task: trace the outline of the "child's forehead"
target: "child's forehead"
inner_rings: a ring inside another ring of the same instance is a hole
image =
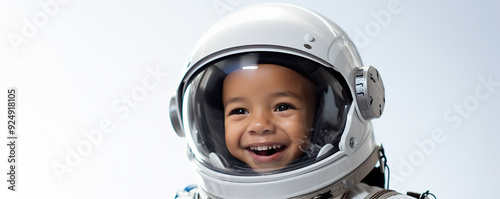
[[[255,66],[255,68],[248,70],[244,69],[236,71],[228,75],[224,81],[223,87],[223,93],[232,95],[237,93],[246,95],[251,94],[258,94],[264,92],[269,94],[270,93],[277,96],[285,96],[282,94],[287,94],[286,96],[295,96],[309,94],[311,94],[307,91],[314,87],[314,84],[305,77],[293,70],[283,66],[271,64],[260,64]]]
[[[302,90],[307,89],[313,85],[308,79],[297,72],[293,70],[283,66],[271,64],[260,64],[255,66],[251,69],[244,69],[238,70],[226,76],[223,86],[225,91],[225,87],[232,87],[234,89],[239,90],[239,92],[258,92],[259,89],[264,90],[269,90],[269,88],[280,89]]]
[[[256,64],[258,65],[247,66],[243,66],[242,68],[231,73],[225,79],[233,79],[231,78],[243,80],[248,79],[258,79],[264,76],[270,78],[278,80],[282,80],[288,78],[295,78],[299,77],[304,78],[303,75],[287,67],[279,65],[273,64]]]
[[[325,65],[310,59],[295,55],[283,53],[271,52],[248,52],[250,53],[235,54],[223,57],[210,64],[211,65],[217,67],[220,72],[224,73],[223,78],[237,72],[248,71],[259,69],[259,66],[271,65],[284,70],[288,70],[292,73],[296,73],[310,81],[315,85],[321,84],[321,80],[323,76],[323,71],[321,70]],[[277,73],[279,71],[271,71]]]

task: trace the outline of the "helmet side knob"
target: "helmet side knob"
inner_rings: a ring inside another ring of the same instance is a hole
[[[385,91],[382,79],[378,71],[375,67],[371,66],[365,66],[358,69],[355,79],[356,89],[356,96],[358,103],[359,108],[362,115],[364,119],[369,120],[380,117],[384,109],[385,103]]]

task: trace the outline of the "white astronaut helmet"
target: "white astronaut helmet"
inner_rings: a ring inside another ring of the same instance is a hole
[[[170,116],[173,127],[179,136],[186,137],[189,149],[188,154],[195,170],[198,185],[209,198],[310,198],[327,193],[331,196],[341,195],[363,179],[375,166],[381,157],[381,148],[376,144],[370,120],[380,117],[384,108],[385,96],[382,80],[377,70],[371,66],[363,66],[357,50],[345,33],[335,24],[325,17],[306,9],[293,5],[274,3],[267,3],[250,6],[234,12],[220,20],[207,31],[195,47],[188,60],[186,73],[182,79],[176,94],[170,101]],[[265,156],[275,154],[281,151],[299,147],[303,154],[282,168],[276,169],[258,170],[247,165],[244,161],[234,157],[226,145],[225,130],[225,114],[222,94],[224,81],[227,76],[235,72],[255,69],[263,64],[269,64],[285,67],[300,74],[314,84],[315,105],[310,135],[302,138],[307,147],[293,146],[271,146],[259,149],[255,147],[248,152],[269,149]]]

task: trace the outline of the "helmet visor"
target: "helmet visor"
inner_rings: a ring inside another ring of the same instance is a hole
[[[233,55],[216,60],[200,68],[187,84],[183,98],[183,114],[184,128],[190,149],[190,157],[207,167],[214,170],[235,175],[257,175],[284,172],[309,165],[339,151],[339,144],[346,122],[346,116],[352,102],[351,94],[343,76],[332,68],[299,56],[280,53],[262,52],[255,52]]]

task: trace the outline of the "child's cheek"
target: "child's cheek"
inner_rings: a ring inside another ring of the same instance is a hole
[[[236,136],[231,127],[231,125],[226,125],[225,132],[225,138],[226,144],[229,150],[233,149],[235,146],[236,142],[235,140],[237,139]]]

